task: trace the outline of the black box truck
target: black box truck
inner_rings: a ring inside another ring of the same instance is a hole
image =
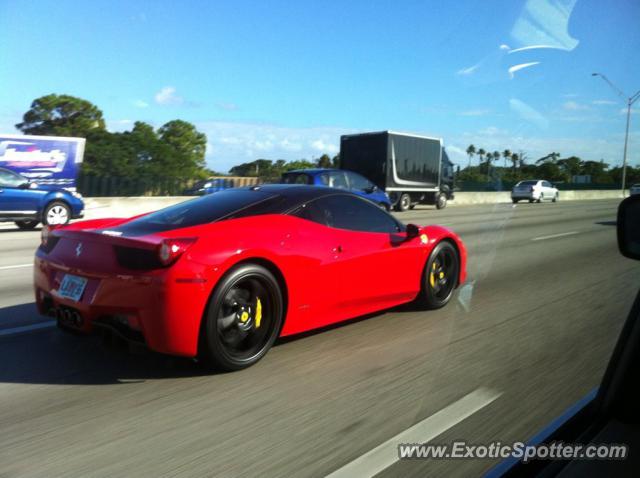
[[[394,206],[397,211],[405,211],[412,208],[417,204],[431,204],[440,209],[445,207],[448,200],[454,198],[454,173],[453,164],[449,159],[443,146],[442,139],[389,131],[375,132],[341,136],[340,157],[340,168],[356,172],[366,177],[381,189],[388,193]]]

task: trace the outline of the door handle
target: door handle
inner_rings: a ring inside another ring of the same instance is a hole
[[[332,251],[335,253],[342,253],[343,251],[343,249],[341,245],[337,245],[339,246],[334,247]]]

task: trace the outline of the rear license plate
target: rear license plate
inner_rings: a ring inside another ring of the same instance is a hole
[[[83,293],[87,283],[87,279],[80,277],[68,274],[66,274],[63,279],[59,288],[58,292],[61,297],[68,298],[74,301],[79,301]]]

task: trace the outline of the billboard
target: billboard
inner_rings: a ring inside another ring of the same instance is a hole
[[[15,171],[44,187],[64,188],[75,191],[77,177],[84,153],[85,139],[79,138],[48,136],[24,135],[0,134],[0,167]]]

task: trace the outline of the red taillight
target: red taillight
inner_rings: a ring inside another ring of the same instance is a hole
[[[165,239],[160,245],[158,252],[158,257],[163,266],[169,266],[179,258],[197,239],[195,238],[180,238],[176,239]]]
[[[41,230],[41,245],[46,248],[48,241],[49,241],[51,236],[51,232],[55,229],[56,229],[56,226],[52,226],[44,225],[43,226]]]

